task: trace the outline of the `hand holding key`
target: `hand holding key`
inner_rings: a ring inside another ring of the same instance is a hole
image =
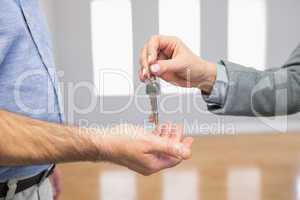
[[[141,67],[139,75],[140,80],[144,81],[148,79],[152,76],[160,77],[162,79],[168,82],[177,86],[197,88],[208,94],[210,93],[213,87],[216,77],[216,65],[207,61],[202,59],[196,55],[179,39],[175,37],[158,35],[159,36],[154,36],[146,43],[141,51],[140,58],[140,63]]]

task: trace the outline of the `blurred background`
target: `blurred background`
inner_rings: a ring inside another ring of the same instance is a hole
[[[68,123],[87,126],[108,125],[124,122],[144,124],[149,112],[149,101],[144,95],[144,85],[140,83],[137,76],[139,67],[139,52],[145,42],[154,34],[174,35],[180,37],[197,55],[214,62],[225,59],[262,70],[281,66],[299,42],[300,30],[299,22],[300,18],[300,0],[130,0],[41,0],[41,5],[45,12],[53,40],[53,44],[57,67],[59,72],[64,100],[64,107]],[[111,166],[78,164],[61,166],[65,175],[65,191],[63,199],[167,199],[267,199],[300,199],[297,195],[298,153],[297,139],[292,136],[269,136],[249,136],[249,134],[286,133],[294,133],[300,130],[299,122],[300,115],[275,118],[222,117],[213,115],[206,111],[206,106],[199,91],[177,88],[162,82],[162,89],[160,113],[161,120],[184,123],[187,133],[204,136],[196,142],[194,159],[176,171],[171,171],[149,178],[136,178],[134,174],[123,169],[115,168]],[[207,137],[208,134],[216,135],[233,134],[242,135],[234,137]],[[178,193],[183,187],[185,192]],[[260,187],[265,184],[271,187]],[[133,185],[139,185],[138,189]]]
[[[157,34],[175,35],[181,38],[197,55],[214,62],[225,59],[262,70],[280,66],[284,63],[299,41],[300,27],[295,25],[299,23],[300,15],[300,3],[296,0],[224,0],[118,0],[79,0],[75,2],[71,0],[41,0],[48,19],[52,35],[57,67],[60,71],[64,98],[65,113],[69,123],[82,124],[89,123],[104,124],[118,123],[122,121],[143,124],[148,115],[148,100],[145,96],[132,99],[133,95],[137,96],[144,94],[144,86],[140,82],[137,75],[139,67],[138,58],[140,49],[150,36]],[[215,125],[226,124],[225,129],[231,126],[239,133],[250,132],[272,132],[274,127],[292,130],[297,129],[297,122],[300,116],[292,116],[288,119],[267,120],[262,122],[258,119],[241,117],[219,117],[206,112],[206,106],[198,91],[186,90],[164,84],[163,93],[161,97],[161,121],[188,122],[190,126],[194,125],[199,127],[200,122],[204,124]],[[190,128],[186,131],[197,134],[209,132],[215,133],[221,130],[207,130],[200,127],[195,129]]]

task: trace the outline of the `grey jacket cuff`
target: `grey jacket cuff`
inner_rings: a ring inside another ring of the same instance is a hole
[[[228,76],[224,65],[220,64],[218,64],[217,67],[217,73],[215,83],[212,90],[211,94],[209,95],[202,94],[204,100],[207,104],[209,109],[212,108],[216,109],[217,108],[222,108],[225,102],[226,95],[228,86]]]

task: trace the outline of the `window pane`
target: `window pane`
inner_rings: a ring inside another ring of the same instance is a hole
[[[228,199],[231,200],[259,200],[261,195],[260,192],[260,187],[261,189],[260,183],[261,179],[260,177],[260,173],[259,169],[254,168],[250,168],[248,169],[233,169],[229,171],[228,184]]]
[[[159,0],[159,33],[165,35],[169,35],[176,36],[183,40],[187,45],[195,54],[200,55],[200,0],[191,0],[187,1],[179,0]],[[183,93],[191,90],[184,89],[173,86],[162,81],[162,91],[165,93],[179,93],[177,92]]]
[[[229,25],[228,30],[228,60],[256,68],[260,70],[264,70],[266,63],[266,4],[265,0],[229,0],[228,21]]]
[[[100,184],[100,188],[101,200],[136,200],[137,198],[136,183],[136,179],[135,174],[129,171],[119,171],[115,170],[117,171],[106,171],[101,174],[99,178],[100,179],[99,184]]]
[[[196,169],[193,169],[189,170],[185,170],[179,171],[171,170],[167,172],[163,173],[163,200],[195,200],[199,199],[198,193],[199,183],[199,179],[198,181],[199,176],[197,171]]]
[[[300,200],[300,177],[299,175],[296,181],[296,200]]]
[[[133,42],[132,23],[131,2],[128,0],[96,0],[91,2],[92,41],[94,73],[94,80],[98,95],[132,95],[134,91],[133,90]]]

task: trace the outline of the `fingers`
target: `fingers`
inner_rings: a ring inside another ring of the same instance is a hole
[[[151,37],[148,43],[147,48],[147,60],[149,65],[154,64],[156,62],[158,55],[160,47],[160,36],[154,36],[152,37]]]
[[[161,60],[157,61],[157,63],[150,66],[150,71],[153,75],[158,76],[160,76],[167,72],[177,72],[175,71],[179,68],[176,66],[178,62],[178,61],[177,61],[173,59],[169,60]]]
[[[153,51],[156,51],[156,57],[158,52],[161,52],[169,58],[171,58],[174,52],[174,51],[179,44],[181,44],[181,41],[177,38],[172,36],[156,35],[151,38],[148,43],[148,50],[150,55]],[[151,65],[151,62],[150,63]]]
[[[141,81],[144,81],[150,77],[149,66],[147,56],[147,44],[146,44],[141,51],[140,56],[140,67],[141,65],[139,77]]]
[[[149,156],[147,160],[145,165],[149,167],[151,174],[160,170],[173,167],[177,165],[183,161],[191,157],[191,147],[193,142],[193,138],[187,138],[183,139],[183,126],[177,125],[170,123],[166,123],[156,127],[153,135],[151,134],[149,138],[150,142],[148,146],[148,150],[145,151]]]
[[[132,169],[145,175],[150,175],[164,169],[173,167],[179,164],[184,160],[190,158],[191,154],[191,147],[193,142],[193,138],[187,138],[183,139],[183,130],[182,126],[176,125],[169,123],[159,125],[153,133],[154,134],[148,134],[143,136],[143,140],[145,145],[143,151],[144,157],[137,156],[137,160],[138,162],[134,164],[130,161],[125,165]]]
[[[194,142],[194,139],[191,137],[187,137],[185,138],[184,138],[182,142],[185,147],[191,150],[193,142]],[[189,157],[185,158],[188,159],[192,156],[191,155],[190,153]]]
[[[170,136],[170,123],[165,123],[167,124],[164,124],[160,126],[160,137],[162,137],[166,139],[168,139]]]
[[[148,118],[148,122],[150,123],[154,123],[155,121],[155,116],[152,114],[150,114]]]
[[[191,137],[187,137],[183,139],[182,143],[189,148],[191,148],[194,141],[195,140]]]
[[[173,134],[172,132],[173,138],[176,142],[182,142],[183,138],[183,127],[180,125],[173,125],[173,130],[172,128]]]
[[[157,165],[156,167],[160,170],[173,167],[181,163],[182,161],[182,159],[180,159],[168,156],[160,155],[160,156],[157,161]]]
[[[186,145],[180,142],[176,142],[162,138],[164,139],[157,137],[153,137],[152,140],[152,144],[150,149],[148,153],[163,154],[176,158],[181,159],[187,159],[189,158],[191,154],[191,150],[188,145]]]
[[[160,136],[175,142],[181,142],[183,138],[183,127],[181,125],[173,124],[169,122],[168,123],[160,125],[158,129],[158,132],[160,132]]]
[[[154,63],[157,59],[159,51],[159,36],[154,36],[150,38],[149,42],[145,44],[141,51],[140,58],[141,72],[140,76],[140,80],[145,81],[145,80],[150,78],[150,74],[151,74],[149,70],[149,66]]]
[[[158,60],[167,60],[171,58],[178,42],[178,39],[174,37],[164,36],[161,35],[157,36],[152,36],[148,42],[146,43],[141,51],[140,58],[140,63],[141,67],[140,78],[141,81],[145,81],[148,77],[149,79],[151,72],[155,75],[159,75],[162,74],[158,72],[158,66],[154,64],[156,64]],[[150,71],[149,69],[151,65],[152,70]]]

